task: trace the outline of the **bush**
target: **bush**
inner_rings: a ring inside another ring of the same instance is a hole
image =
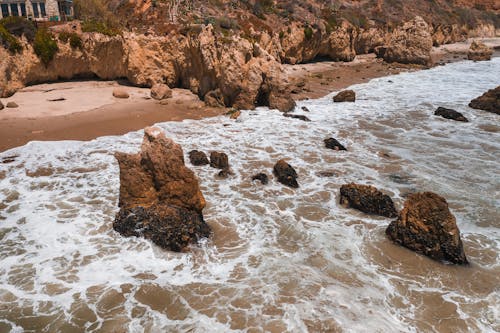
[[[54,57],[58,50],[58,46],[56,41],[53,37],[51,33],[46,29],[41,29],[37,31],[35,36],[34,43],[33,47],[35,52],[45,66],[47,66]]]
[[[15,16],[11,16],[0,20],[0,23],[9,33],[18,37],[22,37],[24,35],[28,41],[33,42],[36,32],[36,28],[32,22],[25,19],[21,17]]]
[[[82,23],[82,31],[85,32],[95,32],[110,36],[114,36],[120,34],[120,30],[119,29],[112,26],[111,26],[103,21],[91,20],[87,20]]]
[[[23,49],[23,48],[20,42],[1,24],[0,25],[0,45],[7,49],[12,53],[22,53]]]
[[[304,28],[304,32],[306,40],[311,40],[313,36],[313,29],[311,27],[307,26]]]
[[[81,49],[83,48],[83,45],[81,37],[76,33],[74,32],[61,32],[59,35],[59,40],[65,43],[69,42],[71,47],[74,49],[78,48]]]

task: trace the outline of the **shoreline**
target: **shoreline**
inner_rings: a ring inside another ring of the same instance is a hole
[[[185,89],[173,89],[173,98],[160,102],[149,98],[149,89],[119,85],[117,81],[69,81],[25,87],[9,98],[2,99],[4,105],[11,100],[19,104],[19,108],[0,110],[0,153],[33,141],[91,140],[101,136],[120,135],[146,127],[160,122],[207,118],[224,114],[228,109],[207,107],[196,95]],[[332,92],[344,89],[354,84],[365,83],[375,78],[397,74],[406,71],[412,71],[430,68],[425,66],[386,63],[371,54],[357,56],[354,61],[345,63],[329,61],[294,65],[283,65],[289,77],[294,101],[319,98]],[[470,41],[450,44],[434,48],[432,56],[435,66],[465,60]],[[129,99],[123,100],[112,97],[112,90],[118,87],[126,90],[130,95]],[[494,47],[500,45],[500,38],[491,39]],[[500,51],[496,47],[493,57],[500,56]],[[62,101],[48,101],[62,98]],[[90,95],[93,99],[84,99]]]

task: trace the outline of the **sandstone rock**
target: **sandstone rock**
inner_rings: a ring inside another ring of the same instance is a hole
[[[198,181],[193,172],[184,165],[184,157],[182,148],[171,139],[166,138],[162,130],[156,127],[146,129],[140,153],[134,154],[116,153],[115,156],[118,161],[120,169],[120,194],[119,203],[120,211],[116,216],[112,227],[124,236],[141,236],[152,240],[156,244],[166,249],[174,251],[181,251],[190,244],[196,243],[200,238],[209,236],[211,228],[203,221],[202,211],[205,206],[205,200],[199,188]]]
[[[383,57],[386,62],[396,62],[408,64],[415,64],[428,65],[431,61],[431,52],[433,43],[429,25],[421,17],[417,16],[412,20],[405,23],[394,31],[385,51]]]
[[[355,92],[352,90],[345,90],[340,92],[333,97],[333,101],[336,102],[355,102],[356,96]]]
[[[307,117],[303,115],[298,115],[286,113],[284,113],[283,116],[286,117],[290,118],[297,119],[308,122],[312,121]]]
[[[393,241],[414,251],[425,255],[437,260],[443,260],[457,264],[468,264],[463,248],[455,218],[451,213],[445,199],[434,193],[428,192],[411,194],[407,199],[403,209],[400,213],[398,219],[390,224],[386,230],[387,236]]]
[[[500,86],[495,88],[488,91],[481,96],[473,100],[469,103],[469,107],[476,109],[484,110],[498,114],[500,114]]]
[[[325,146],[326,148],[336,150],[336,151],[343,150],[347,150],[339,141],[334,138],[329,138],[324,140]]]
[[[454,121],[468,122],[468,119],[459,112],[455,110],[442,107],[438,107],[434,114],[438,116],[440,116],[447,119],[456,120]]]
[[[279,182],[287,186],[294,188],[298,188],[299,186],[297,180],[298,176],[294,168],[290,165],[283,159],[278,161],[275,165],[273,169],[273,173],[277,178]]]
[[[155,84],[151,89],[151,93],[150,93],[152,98],[158,100],[162,100],[170,98],[172,98],[172,90],[165,84]]]
[[[361,185],[353,183],[341,186],[340,193],[340,204],[348,208],[353,208],[369,214],[379,215],[387,217],[396,217],[397,213],[393,201],[389,196],[384,194],[374,187],[367,185]]]
[[[120,88],[117,88],[113,90],[113,96],[116,98],[125,99],[129,98],[129,94],[125,90]]]
[[[493,53],[493,50],[480,41],[478,41],[474,40],[471,45],[468,51],[468,55],[467,55],[469,60],[478,61],[485,61],[490,60]]]
[[[263,173],[259,173],[253,176],[252,177],[252,181],[258,180],[259,181],[264,185],[268,184],[268,178],[267,174]]]
[[[9,102],[6,104],[7,109],[8,108],[18,108],[18,104],[15,102],[11,102],[13,101]]]
[[[191,164],[198,166],[206,165],[210,163],[205,153],[201,151],[195,150],[193,150],[189,152],[189,156]]]
[[[210,165],[211,167],[224,170],[225,169],[229,169],[229,165],[228,158],[227,154],[226,154],[222,152],[211,152],[210,157]]]

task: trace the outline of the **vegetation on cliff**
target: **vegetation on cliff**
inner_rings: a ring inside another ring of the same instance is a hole
[[[54,57],[57,52],[59,48],[55,39],[53,35],[46,29],[39,29],[36,34],[33,45],[34,50],[36,54],[45,65],[47,66]]]

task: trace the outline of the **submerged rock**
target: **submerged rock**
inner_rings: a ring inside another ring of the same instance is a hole
[[[469,60],[478,61],[484,61],[491,60],[491,57],[494,51],[487,46],[483,43],[484,42],[474,40],[471,44],[470,48],[469,48],[467,56]]]
[[[193,150],[189,152],[189,158],[192,165],[199,166],[206,165],[210,163],[205,153],[201,151],[195,150]]]
[[[355,102],[356,96],[355,92],[352,90],[345,90],[338,93],[338,94],[333,97],[333,101],[336,102]]]
[[[375,187],[367,185],[361,185],[353,183],[341,186],[340,193],[340,204],[348,208],[353,208],[366,213],[388,217],[396,217],[397,213],[393,201],[389,196],[384,194]]]
[[[229,169],[229,165],[228,158],[227,154],[226,154],[222,152],[211,152],[210,157],[210,165],[211,167],[224,170],[225,169]]]
[[[469,107],[486,111],[492,112],[500,115],[500,86],[495,88],[488,91],[481,96],[473,100],[469,103]]]
[[[170,98],[172,98],[173,94],[172,91],[168,85],[164,84],[156,84],[152,86],[150,94],[152,98],[158,100],[162,100]]]
[[[325,146],[326,148],[335,150],[337,151],[342,150],[346,151],[347,149],[338,141],[334,138],[329,138],[324,140]]]
[[[163,248],[174,251],[180,251],[191,244],[196,243],[199,239],[210,235],[210,229],[203,219],[202,211],[205,206],[205,200],[199,188],[198,181],[193,172],[185,166],[183,152],[181,146],[165,136],[164,132],[159,128],[151,127],[146,129],[140,152],[136,154],[116,153],[115,156],[118,161],[120,169],[120,193],[119,204],[120,210],[116,216],[112,227],[124,236],[134,236],[147,238]]]
[[[113,90],[113,96],[116,98],[125,99],[129,98],[129,94],[124,90],[119,88]]]
[[[267,174],[263,173],[258,173],[252,177],[252,181],[258,180],[259,181],[264,185],[268,184],[268,178]]]
[[[461,113],[455,110],[442,107],[438,107],[434,114],[438,116],[440,116],[447,119],[456,120],[454,121],[468,122],[468,119]]]
[[[275,165],[273,169],[273,173],[277,178],[279,182],[287,186],[298,189],[299,185],[297,181],[298,176],[294,168],[283,159],[278,161]]]
[[[298,115],[286,113],[284,113],[283,116],[286,117],[300,120],[308,122],[312,121],[306,116],[302,115]]]
[[[411,194],[406,201],[403,209],[400,213],[398,219],[390,224],[386,230],[387,236],[393,241],[418,253],[420,253],[436,260],[443,260],[457,264],[467,264],[468,262],[464,252],[459,230],[456,224],[455,218],[451,213],[448,207],[446,200],[437,194],[429,192]]]

